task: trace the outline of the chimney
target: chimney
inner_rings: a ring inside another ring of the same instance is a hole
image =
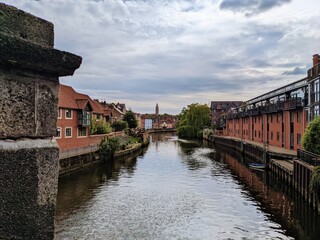
[[[313,57],[313,66],[317,65],[319,62],[319,54],[314,54]]]

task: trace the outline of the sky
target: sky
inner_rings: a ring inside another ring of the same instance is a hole
[[[26,1],[14,0],[1,1],[14,6],[53,23],[55,31],[55,48],[82,56],[83,63],[73,76],[60,78],[61,83],[72,86],[77,91],[87,94],[93,98],[110,102],[123,102],[135,112],[146,113],[153,113],[157,102],[161,113],[178,114],[182,108],[192,103],[208,104],[212,101],[229,100],[245,101],[272,90],[305,77],[307,69],[312,66],[312,55],[320,52],[320,33],[319,29],[320,7],[320,0],[105,0],[32,0]]]

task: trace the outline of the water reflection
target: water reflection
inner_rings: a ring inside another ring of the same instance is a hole
[[[137,158],[143,156],[147,149],[142,149],[131,156],[121,158],[114,162],[101,163],[96,166],[88,168],[79,172],[66,176],[60,177],[58,188],[57,205],[56,220],[59,222],[67,218],[71,214],[75,213],[77,210],[83,208],[95,195],[97,187],[98,188],[102,185],[107,185],[109,182],[114,183],[122,176],[129,177],[133,175],[136,167]]]
[[[249,169],[247,163],[252,161],[252,159],[246,159],[238,153],[230,150],[226,153],[225,149],[216,147],[216,155],[215,159],[218,161],[227,163],[228,167],[231,171],[237,181],[242,185],[243,193],[254,199],[262,210],[267,213],[267,217],[279,223],[286,230],[288,235],[294,236],[299,239],[319,239],[320,233],[320,216],[304,202],[294,190],[283,183],[269,171],[262,171]]]
[[[57,221],[57,239],[293,239],[317,239],[319,232],[319,217],[307,208],[289,189],[285,189],[270,175],[264,172],[254,172],[248,169],[246,165],[250,159],[246,159],[227,149],[215,149],[209,145],[205,145],[197,141],[181,140],[169,134],[154,134],[148,149],[137,156],[120,160],[108,165],[100,165],[79,173],[60,179],[59,183]]]

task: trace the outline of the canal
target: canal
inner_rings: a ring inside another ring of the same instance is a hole
[[[196,141],[182,140],[167,134],[154,134],[148,148],[134,156],[111,163],[98,165],[81,172],[59,179],[58,199],[56,221],[56,239],[311,239],[319,239],[320,233],[320,218],[291,190],[282,185],[275,177],[266,172],[249,170],[246,165],[248,160],[226,149],[215,148]]]

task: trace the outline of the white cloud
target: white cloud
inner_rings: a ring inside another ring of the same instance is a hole
[[[147,1],[139,0],[123,1],[119,0],[97,1],[77,0],[52,1],[48,0],[32,1],[20,1],[4,0],[4,2],[53,22],[55,26],[55,47],[83,56],[83,64],[74,76],[61,79],[63,83],[73,86],[77,90],[89,94],[94,98],[104,99],[111,102],[123,101],[135,111],[153,112],[155,103],[159,102],[163,112],[179,113],[182,107],[193,102],[207,103],[212,100],[246,100],[259,94],[300,78],[305,74],[291,75],[284,74],[310,65],[312,55],[318,52],[317,45],[320,39],[320,34],[317,28],[320,13],[314,11],[320,4],[313,0],[297,1],[270,1],[269,6],[261,5],[261,1],[245,1],[261,10],[246,18],[246,11],[239,11],[233,8],[229,11],[221,10],[221,0],[153,0]],[[294,71],[298,74],[303,71]]]

